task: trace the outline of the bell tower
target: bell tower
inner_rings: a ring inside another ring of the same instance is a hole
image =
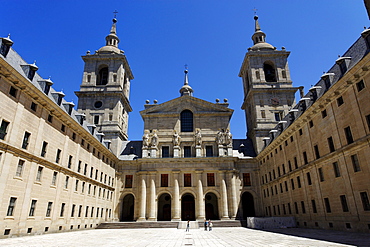
[[[295,93],[298,88],[292,86],[287,58],[291,52],[286,51],[284,47],[280,50],[266,42],[266,34],[261,29],[258,20],[258,16],[254,16],[255,24],[255,31],[252,36],[253,46],[248,49],[241,67],[239,75],[243,80],[244,100],[241,108],[245,111],[247,127],[247,136],[253,140],[255,150],[257,154],[263,149],[264,145],[263,138],[269,137],[269,131],[275,127],[288,112],[291,107],[295,104]]]
[[[82,81],[80,87],[80,91],[75,92],[78,98],[78,111],[85,114],[86,119],[89,123],[93,123],[96,127],[96,131],[104,133],[104,139],[110,141],[109,147],[114,154],[119,155],[122,141],[128,140],[127,130],[128,128],[128,116],[132,109],[129,101],[130,85],[130,81],[134,78],[125,55],[123,51],[118,48],[119,39],[117,35],[116,28],[117,19],[114,18],[110,32],[105,39],[107,43],[93,54],[88,51],[82,58],[85,64]]]

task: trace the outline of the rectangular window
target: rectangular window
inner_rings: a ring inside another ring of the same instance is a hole
[[[44,141],[43,142],[41,154],[42,157],[45,157],[48,143]]]
[[[322,118],[325,118],[327,116],[327,112],[328,111],[324,110],[320,113],[322,114]]]
[[[36,181],[41,182],[42,173],[43,171],[43,167],[39,166],[37,172]]]
[[[346,197],[345,195],[341,195],[340,198],[341,203],[343,212],[349,212],[349,210],[347,202]]]
[[[78,213],[78,217],[81,217],[82,209],[82,205],[80,205],[79,208]]]
[[[61,131],[64,132],[65,132],[65,128],[66,129],[64,124],[62,124],[61,127]]]
[[[29,214],[29,216],[34,216],[36,205],[37,200],[32,200],[31,203]]]
[[[13,197],[11,197],[9,203],[7,212],[7,216],[13,216],[16,202],[17,198]]]
[[[346,135],[347,144],[349,144],[353,143],[354,139],[353,141],[353,137],[352,135],[350,126],[349,126],[345,128],[344,127],[345,137]]]
[[[36,112],[37,110],[37,104],[33,102],[31,104],[31,108],[30,106],[31,110],[32,110]]]
[[[168,174],[161,174],[161,187],[168,187]]]
[[[331,209],[329,199],[328,198],[324,198],[324,200],[326,211],[327,213],[331,213]]]
[[[341,95],[338,99],[337,97],[337,103],[338,107],[342,105],[343,105],[344,101],[342,96]]]
[[[288,191],[288,185],[287,181],[284,181],[285,186],[285,190]]]
[[[18,177],[22,177],[23,170],[24,166],[24,162],[26,161],[22,160],[19,160],[16,172],[16,176]]]
[[[298,188],[301,188],[301,184],[300,177],[298,175],[297,180]]]
[[[51,184],[55,186],[56,184],[57,176],[58,172],[54,172],[53,175]]]
[[[331,137],[327,138],[329,149],[330,152],[334,152],[335,150],[333,139],[334,138]]]
[[[30,135],[32,135],[28,132],[25,132],[22,144],[22,148],[25,149],[27,149],[27,147],[29,143]]]
[[[366,115],[366,120],[369,131],[370,129],[370,114],[368,115]],[[0,129],[0,139],[1,137],[1,127]]]
[[[340,177],[341,175],[339,166],[337,162],[334,162],[333,164],[333,168],[335,176],[336,177]]]
[[[50,217],[51,215],[52,206],[53,202],[48,202],[48,204],[46,212],[46,217]]]
[[[185,173],[184,176],[184,187],[191,187],[191,174],[189,173]]]
[[[88,212],[89,206],[86,206],[85,215],[85,217],[88,217]]]
[[[90,178],[94,177],[93,176],[93,172],[94,168],[92,166],[90,169]]]
[[[309,126],[311,129],[314,125],[312,120],[310,120],[309,122]]]
[[[52,123],[53,121],[53,116],[49,114],[48,117],[47,121],[48,119],[48,122]]]
[[[214,175],[216,174],[212,173],[207,173],[207,186],[215,186],[215,177]]]
[[[319,178],[321,182],[325,181],[323,172],[322,168],[318,168],[318,170]]]
[[[95,125],[99,124],[99,115],[95,115],[94,118],[94,123]]]
[[[307,175],[307,179],[308,185],[312,185],[311,177],[309,172],[307,172],[306,175]]]
[[[10,123],[4,120],[2,120],[0,128],[0,139],[4,140],[7,133],[7,128],[9,124]]]
[[[303,135],[303,133],[302,129],[299,129],[299,135]]]
[[[291,162],[292,161],[288,160],[288,164],[289,172],[293,171],[292,170]]]
[[[317,213],[317,209],[316,205],[315,200],[311,200],[312,207],[313,211],[313,213]]]
[[[82,161],[79,161],[77,169],[77,172],[80,173],[81,171],[81,165]]]
[[[125,178],[125,188],[132,188],[133,176],[134,175],[126,175]]]
[[[265,110],[261,110],[261,118],[266,118],[266,115]]]
[[[251,178],[250,173],[243,173],[243,186],[251,186]]]
[[[91,208],[91,213],[90,217],[92,218],[94,214],[94,207]]]
[[[365,85],[363,80],[359,81],[357,84],[356,82],[357,90],[359,92],[366,87],[365,86]]]
[[[304,201],[301,201],[301,203],[302,213],[305,214],[306,213],[305,208]]]
[[[355,155],[351,155],[351,159],[354,171],[355,172],[361,171],[360,165],[359,162],[358,157],[355,153]]]
[[[169,150],[169,146],[162,146],[162,158],[166,158],[170,157]]]
[[[304,152],[303,153],[304,164],[308,164],[308,161],[307,154],[308,153]]]
[[[87,172],[88,164],[85,163],[84,169],[84,173],[82,174],[87,175]]]
[[[280,112],[276,112],[274,113],[275,119],[275,121],[280,121],[281,119],[281,113]]]
[[[69,177],[70,176],[66,176],[64,188],[67,189],[68,189]]]
[[[292,214],[291,206],[289,202],[288,204],[288,210],[289,214]]]
[[[207,145],[206,148],[206,157],[213,157],[213,146],[209,145]]]
[[[68,164],[68,168],[71,169],[73,160],[73,156],[71,155],[69,155]]]
[[[295,213],[298,214],[299,214],[298,205],[298,203],[296,202],[294,202],[295,209]]]
[[[59,163],[61,154],[61,150],[59,149],[57,149],[56,159],[56,163]]]
[[[71,217],[74,217],[75,209],[76,205],[74,203],[72,206],[71,213]]]
[[[320,157],[320,155],[318,145],[315,145],[314,148],[316,159],[319,159]]]
[[[370,204],[367,192],[360,192],[360,194],[363,206],[364,211],[370,211]]]
[[[191,146],[184,146],[184,157],[191,157]]]
[[[12,86],[11,85],[9,92],[9,94],[15,98],[17,97],[17,92],[18,90]]]
[[[63,217],[64,215],[65,207],[65,203],[63,203],[61,204],[60,217]]]
[[[294,181],[295,180],[291,179],[291,185],[293,191],[295,188]]]

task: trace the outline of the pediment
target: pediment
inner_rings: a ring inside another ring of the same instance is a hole
[[[233,110],[227,107],[229,104],[221,103],[213,103],[191,96],[182,96],[166,102],[158,105],[146,105],[146,109],[140,112],[141,115],[160,114],[178,114],[186,109],[191,110],[195,114],[221,114],[219,113],[228,114],[232,115]]]

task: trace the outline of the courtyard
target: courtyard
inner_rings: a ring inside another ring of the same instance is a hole
[[[133,246],[137,247],[144,246],[214,246],[309,246],[370,246],[370,234],[322,230],[316,229],[303,229],[299,228],[281,229],[266,231],[238,227],[220,228],[215,227],[212,231],[204,231],[204,229],[190,229],[189,233],[184,230],[169,228],[125,229],[111,229],[87,230],[59,233],[4,239],[0,239],[0,246],[33,246],[37,247],[46,246],[56,246],[60,247],[71,246],[102,246],[106,247],[113,246]]]

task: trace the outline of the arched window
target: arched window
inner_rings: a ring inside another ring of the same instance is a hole
[[[189,110],[185,110],[180,113],[181,128],[181,132],[192,132],[193,130],[193,113]]]
[[[100,69],[98,75],[96,85],[106,85],[108,82],[108,67],[104,67]]]
[[[268,82],[276,82],[276,78],[275,71],[274,66],[268,63],[264,63],[263,70],[264,68],[265,80]]]

